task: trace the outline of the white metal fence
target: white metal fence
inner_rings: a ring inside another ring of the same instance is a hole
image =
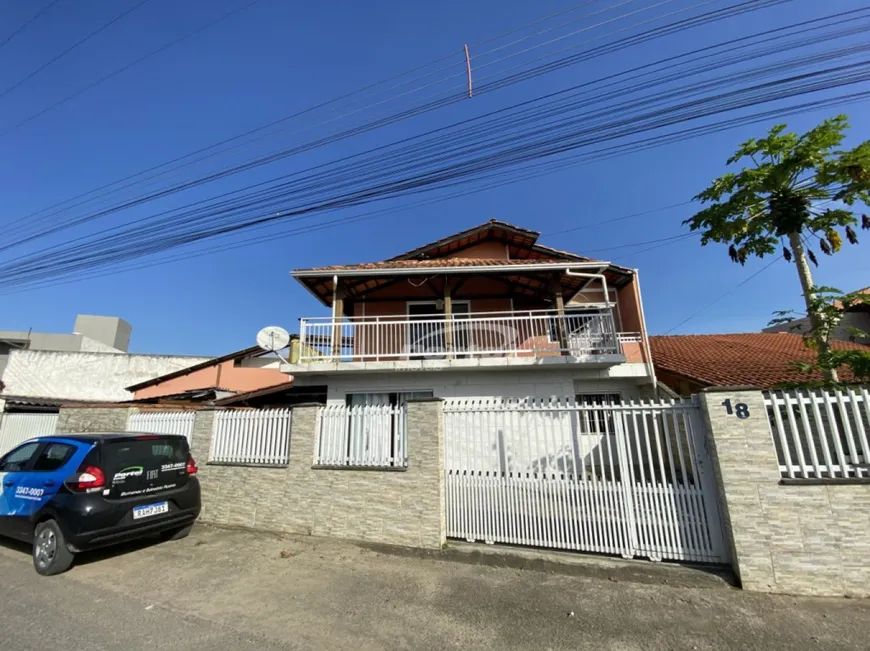
[[[127,432],[143,432],[159,434],[169,434],[185,436],[190,442],[196,415],[195,411],[155,411],[153,412],[140,412],[132,414],[128,419],[126,428]]]
[[[774,445],[777,451],[781,476],[785,478],[824,479],[870,478],[870,394],[867,387],[845,390],[803,390],[777,391],[766,394],[765,399]]]
[[[634,556],[701,562],[725,562],[727,558],[713,479],[698,407],[692,402],[639,402],[604,406],[577,404],[575,400],[446,400],[445,404],[445,463],[448,537]]]
[[[315,465],[333,466],[386,467],[407,467],[407,432],[406,428],[407,410],[403,404],[395,405],[385,404],[381,405],[358,405],[350,407],[342,405],[331,405],[320,408],[318,415],[318,439],[315,451]]]
[[[443,315],[412,316],[404,315],[366,317],[347,317],[335,320],[329,317],[300,319],[300,362],[322,361],[438,359],[454,357],[558,355],[562,351],[576,356],[616,354],[621,350],[610,309],[594,313],[559,314],[551,310],[478,313],[455,313],[449,319]]]
[[[58,413],[7,413],[0,415],[0,455],[4,454],[28,439],[55,434],[58,418]]]
[[[210,451],[209,462],[216,463],[251,465],[286,465],[289,461],[289,454],[292,410],[288,408],[235,411],[220,411],[215,413],[213,436]]]

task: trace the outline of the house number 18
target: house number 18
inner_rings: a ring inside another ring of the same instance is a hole
[[[721,406],[725,407],[726,413],[730,415],[734,414],[740,419],[745,419],[749,417],[749,409],[747,403],[736,403],[733,407],[730,399],[726,399]]]

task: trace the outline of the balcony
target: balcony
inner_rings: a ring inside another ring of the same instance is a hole
[[[403,315],[350,317],[334,320],[330,317],[301,319],[298,354],[286,370],[290,372],[331,369],[382,370],[421,368],[516,366],[549,364],[582,363],[606,366],[631,361],[644,362],[640,335],[636,333],[618,333],[610,309],[561,314],[548,310],[414,316]]]

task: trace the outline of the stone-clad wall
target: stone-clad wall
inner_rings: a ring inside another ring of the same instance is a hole
[[[289,465],[285,468],[244,467],[207,464],[214,412],[199,411],[194,430],[192,451],[198,462],[203,493],[202,520],[218,524],[244,526],[257,529],[336,537],[380,543],[437,549],[445,542],[445,523],[443,473],[443,418],[440,399],[424,399],[408,403],[408,468],[403,471],[375,470],[332,470],[312,468],[316,435],[316,417],[318,406],[297,406],[293,411]]]
[[[115,408],[92,407],[64,407],[60,409],[56,429],[57,434],[70,433],[86,433],[125,432],[128,418],[130,414],[136,412],[136,408],[119,407]]]
[[[720,491],[727,533],[731,541],[732,561],[744,588],[748,590],[802,594],[870,596],[870,484],[853,483],[782,485],[762,392],[724,389],[702,393],[702,405],[711,438],[711,451]],[[728,398],[733,404],[746,403],[750,417],[742,419],[728,413],[721,403]]]

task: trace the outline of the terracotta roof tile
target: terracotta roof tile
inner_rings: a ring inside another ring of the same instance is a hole
[[[565,262],[555,259],[515,259],[511,260],[499,259],[469,258],[443,258],[439,259],[417,260],[398,260],[370,263],[364,263],[353,265],[337,265],[308,269],[304,271],[335,271],[358,270],[363,271],[385,269],[430,268],[443,268],[477,266],[525,265],[534,264],[547,264],[557,262]]]
[[[813,351],[807,348],[800,335],[788,333],[744,333],[738,334],[683,335],[675,336],[650,336],[650,344],[654,364],[657,369],[674,373],[708,386],[728,386],[749,385],[767,389],[784,382],[797,382],[822,379],[820,374],[813,375],[805,374],[790,365],[794,362],[810,362],[814,359]],[[832,344],[834,349],[845,350],[853,349],[868,350],[867,346],[847,342],[837,341]],[[854,379],[848,371],[840,372],[840,380],[848,382]]]

